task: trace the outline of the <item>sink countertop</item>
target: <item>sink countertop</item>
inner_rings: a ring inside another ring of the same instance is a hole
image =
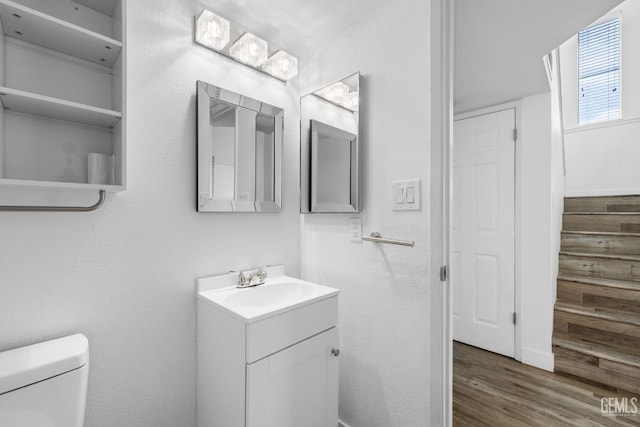
[[[236,288],[238,272],[198,279],[198,299],[210,303],[246,323],[250,323],[295,309],[339,294],[340,290],[291,277],[285,275],[283,266],[266,267],[267,278],[264,284],[253,287],[243,288]]]

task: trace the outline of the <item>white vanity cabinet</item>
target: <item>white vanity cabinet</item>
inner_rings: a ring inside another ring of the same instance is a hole
[[[76,191],[122,191],[125,187],[124,97],[125,65],[125,0],[0,0],[0,155],[0,189],[11,191],[26,189]],[[113,156],[113,177],[102,183],[89,183],[88,160],[90,154]]]
[[[197,344],[198,361],[197,366],[198,396],[197,407],[198,427],[336,427],[338,422],[338,290],[314,284],[321,292],[317,294],[305,294],[302,302],[289,300],[279,305],[274,303],[280,296],[272,297],[268,283],[255,288],[237,290],[233,287],[204,290],[200,279],[197,306],[198,325]],[[244,298],[240,304],[250,308],[244,311],[224,303],[234,299],[234,295]],[[292,282],[309,283],[286,277],[286,285]],[[256,307],[251,304],[264,300],[264,306]],[[278,291],[277,283],[270,288]],[[280,276],[276,282],[285,283]],[[297,297],[305,292],[297,292]]]
[[[335,327],[322,333],[253,363],[247,364],[246,423],[247,427],[287,426],[332,427],[337,426],[338,372],[338,359],[331,351],[338,348],[338,333]]]

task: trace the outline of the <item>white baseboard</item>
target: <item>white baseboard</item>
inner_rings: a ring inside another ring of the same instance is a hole
[[[338,421],[338,427],[350,427],[350,426],[346,424],[339,420]]]
[[[549,352],[549,353],[531,349],[527,348],[522,348],[522,356],[521,363],[529,365],[541,369],[548,371],[553,372],[554,368],[554,357],[553,353]]]

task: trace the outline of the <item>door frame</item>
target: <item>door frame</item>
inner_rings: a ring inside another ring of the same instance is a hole
[[[521,333],[522,321],[518,319],[521,312],[521,270],[522,256],[521,252],[522,202],[522,194],[521,190],[522,182],[522,178],[521,174],[522,168],[521,131],[522,128],[521,123],[522,101],[513,101],[468,112],[454,115],[453,121],[456,121],[490,114],[511,109],[515,109],[515,125],[518,133],[516,138],[514,150],[514,260],[514,308],[517,320],[515,326],[514,346],[515,352],[515,360],[521,361],[522,357],[522,350]],[[449,200],[449,208],[452,216],[453,214],[453,199]],[[453,184],[451,180],[449,191],[452,191]],[[452,134],[451,149],[453,150],[453,136]],[[451,157],[453,157],[453,151],[450,152]]]
[[[430,355],[427,369],[430,380],[429,389],[429,426],[452,426],[452,370],[451,309],[450,290],[448,277],[441,281],[440,268],[449,264],[449,196],[450,188],[449,184],[453,119],[453,90],[454,6],[455,0],[430,0],[429,24],[430,28],[430,85],[426,92],[431,104],[431,117],[430,134],[424,137],[430,145],[428,162],[430,166],[430,184],[428,217],[430,233],[428,262],[429,270],[429,298],[427,306],[431,326],[429,340]]]

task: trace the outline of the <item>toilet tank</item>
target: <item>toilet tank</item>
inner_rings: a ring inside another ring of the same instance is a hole
[[[89,360],[88,340],[83,334],[78,334],[11,350],[0,353],[0,426],[23,427],[82,427],[84,422]]]

